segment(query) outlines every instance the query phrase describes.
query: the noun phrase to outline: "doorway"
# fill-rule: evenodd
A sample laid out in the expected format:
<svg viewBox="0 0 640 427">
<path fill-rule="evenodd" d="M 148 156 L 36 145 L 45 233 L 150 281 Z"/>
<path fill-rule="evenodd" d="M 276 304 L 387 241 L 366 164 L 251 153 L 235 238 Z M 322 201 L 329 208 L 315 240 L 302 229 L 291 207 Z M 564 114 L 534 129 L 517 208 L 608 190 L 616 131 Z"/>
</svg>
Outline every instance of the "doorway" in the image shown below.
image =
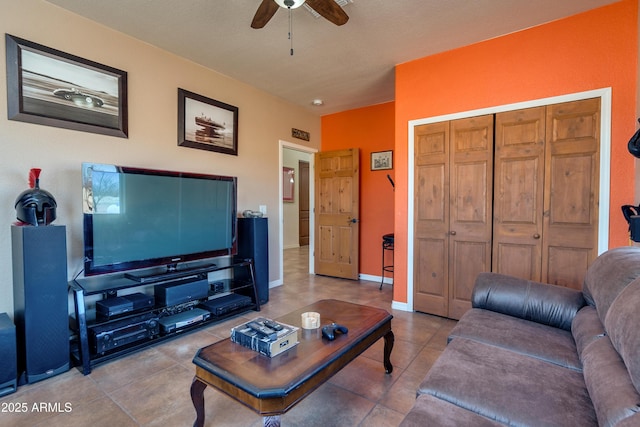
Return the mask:
<svg viewBox="0 0 640 427">
<path fill-rule="evenodd" d="M 284 275 L 284 250 L 301 247 L 300 236 L 300 202 L 302 197 L 305 210 L 313 213 L 314 203 L 314 186 L 313 179 L 303 179 L 300 170 L 300 164 L 308 166 L 307 173 L 312 173 L 314 166 L 314 155 L 318 150 L 301 145 L 280 140 L 280 163 L 279 167 L 280 187 L 280 225 L 279 229 L 280 269 L 280 282 L 282 283 Z M 289 177 L 288 187 L 291 191 L 292 197 L 283 197 L 284 180 L 282 172 L 283 168 L 288 168 L 293 172 Z M 314 243 L 313 220 L 313 215 L 309 215 L 307 224 L 309 229 L 308 236 L 308 245 L 311 249 Z M 313 250 L 308 250 L 308 273 L 313 274 L 314 257 Z"/>
</svg>

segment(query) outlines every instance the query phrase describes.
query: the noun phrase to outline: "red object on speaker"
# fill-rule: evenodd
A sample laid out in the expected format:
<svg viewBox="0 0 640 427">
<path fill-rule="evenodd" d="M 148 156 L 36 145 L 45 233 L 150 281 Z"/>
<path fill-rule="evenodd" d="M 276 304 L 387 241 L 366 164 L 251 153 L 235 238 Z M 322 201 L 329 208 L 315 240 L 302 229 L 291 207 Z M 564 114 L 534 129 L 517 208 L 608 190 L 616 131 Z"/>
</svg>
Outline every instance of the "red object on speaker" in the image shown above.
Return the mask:
<svg viewBox="0 0 640 427">
<path fill-rule="evenodd" d="M 39 184 L 39 178 L 41 169 L 35 168 L 31 168 L 29 175 L 29 189 L 22 192 L 17 198 L 14 205 L 18 221 L 17 225 L 30 225 L 39 226 L 48 225 L 56 219 L 56 212 L 57 204 L 52 194 L 45 190 L 40 189 Z"/>
<path fill-rule="evenodd" d="M 42 169 L 36 168 L 32 168 L 31 170 L 30 168 L 29 179 L 29 187 L 31 188 L 35 188 L 38 183 L 39 185 L 39 177 L 41 170 Z"/>
</svg>

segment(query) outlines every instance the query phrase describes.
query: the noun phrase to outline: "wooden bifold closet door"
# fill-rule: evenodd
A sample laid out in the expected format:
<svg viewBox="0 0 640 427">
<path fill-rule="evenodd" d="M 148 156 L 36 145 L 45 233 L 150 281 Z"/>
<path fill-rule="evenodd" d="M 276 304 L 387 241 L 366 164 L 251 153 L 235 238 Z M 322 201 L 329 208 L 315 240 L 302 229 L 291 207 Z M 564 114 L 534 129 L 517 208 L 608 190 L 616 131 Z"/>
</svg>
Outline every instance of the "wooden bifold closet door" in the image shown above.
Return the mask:
<svg viewBox="0 0 640 427">
<path fill-rule="evenodd" d="M 493 271 L 533 280 L 580 289 L 586 268 L 597 255 L 599 167 L 600 99 L 583 100 L 415 127 L 414 310 L 457 319 L 469 308 L 473 284 L 478 272 Z"/>
<path fill-rule="evenodd" d="M 416 194 L 414 236 L 414 309 L 446 317 L 459 318 L 468 308 L 470 296 L 476 275 L 480 272 L 489 270 L 491 266 L 491 240 L 493 149 L 493 115 L 427 125 L 416 128 L 415 143 L 415 188 Z"/>
</svg>

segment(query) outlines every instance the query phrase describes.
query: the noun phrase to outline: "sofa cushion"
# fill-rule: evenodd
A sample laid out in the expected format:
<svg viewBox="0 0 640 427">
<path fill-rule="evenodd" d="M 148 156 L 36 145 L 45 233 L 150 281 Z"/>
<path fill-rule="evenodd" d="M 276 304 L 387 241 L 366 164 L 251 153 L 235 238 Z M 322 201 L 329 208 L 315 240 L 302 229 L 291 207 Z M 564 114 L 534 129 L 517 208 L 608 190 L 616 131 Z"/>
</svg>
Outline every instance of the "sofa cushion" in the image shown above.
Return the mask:
<svg viewBox="0 0 640 427">
<path fill-rule="evenodd" d="M 575 341 L 578 354 L 581 356 L 585 348 L 592 342 L 597 339 L 605 337 L 605 333 L 604 326 L 601 322 L 596 310 L 593 306 L 586 306 L 577 313 L 572 324 L 572 334 Z"/>
<path fill-rule="evenodd" d="M 640 412 L 640 396 L 634 387 L 624 364 L 608 338 L 605 338 L 594 341 L 587 346 L 583 353 L 584 378 L 596 412 L 600 427 L 613 426 Z"/>
<path fill-rule="evenodd" d="M 586 304 L 582 292 L 576 290 L 533 281 L 497 273 L 485 272 L 478 274 L 473 289 L 471 301 L 474 308 L 481 308 L 564 329 L 570 330 L 573 318 L 577 312 Z"/>
<path fill-rule="evenodd" d="M 400 425 L 402 427 L 422 427 L 426 426 L 435 427 L 458 427 L 463 426 L 486 427 L 495 427 L 504 425 L 472 412 L 464 409 L 430 395 L 426 394 L 418 396 L 412 408 Z"/>
<path fill-rule="evenodd" d="M 512 351 L 463 338 L 454 338 L 434 364 L 419 387 L 419 394 L 429 394 L 498 422 L 510 425 L 563 426 L 597 426 L 597 420 L 581 373 Z"/>
<path fill-rule="evenodd" d="M 587 270 L 583 287 L 583 293 L 585 298 L 589 304 L 596 307 L 600 318 L 603 323 L 610 306 L 618 295 L 627 285 L 640 276 L 640 247 L 619 247 L 611 249 L 597 257 Z"/>
<path fill-rule="evenodd" d="M 578 371 L 583 369 L 577 353 L 576 345 L 571 332 L 561 329 L 482 309 L 474 308 L 465 313 L 451 332 L 449 336 L 449 340 L 460 337 L 497 346 Z"/>
<path fill-rule="evenodd" d="M 640 392 L 640 279 L 636 279 L 621 292 L 611 305 L 604 323 L 605 328 L 613 346 L 617 351 L 625 364 L 636 390 Z"/>
</svg>

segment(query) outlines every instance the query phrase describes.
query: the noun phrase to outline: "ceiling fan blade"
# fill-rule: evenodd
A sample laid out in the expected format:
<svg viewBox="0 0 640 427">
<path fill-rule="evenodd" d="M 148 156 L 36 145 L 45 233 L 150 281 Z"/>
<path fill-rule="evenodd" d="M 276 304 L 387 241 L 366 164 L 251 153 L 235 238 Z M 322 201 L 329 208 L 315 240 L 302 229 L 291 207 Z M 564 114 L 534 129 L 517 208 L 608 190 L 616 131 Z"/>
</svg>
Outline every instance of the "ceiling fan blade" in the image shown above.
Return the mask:
<svg viewBox="0 0 640 427">
<path fill-rule="evenodd" d="M 251 26 L 252 28 L 257 29 L 263 28 L 269 21 L 277 11 L 279 7 L 277 3 L 273 0 L 263 0 L 256 12 L 252 21 Z"/>
<path fill-rule="evenodd" d="M 349 20 L 348 16 L 338 4 L 333 0 L 306 0 L 306 3 L 319 14 L 331 22 L 338 26 L 343 25 Z"/>
</svg>

